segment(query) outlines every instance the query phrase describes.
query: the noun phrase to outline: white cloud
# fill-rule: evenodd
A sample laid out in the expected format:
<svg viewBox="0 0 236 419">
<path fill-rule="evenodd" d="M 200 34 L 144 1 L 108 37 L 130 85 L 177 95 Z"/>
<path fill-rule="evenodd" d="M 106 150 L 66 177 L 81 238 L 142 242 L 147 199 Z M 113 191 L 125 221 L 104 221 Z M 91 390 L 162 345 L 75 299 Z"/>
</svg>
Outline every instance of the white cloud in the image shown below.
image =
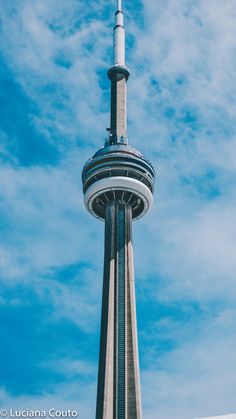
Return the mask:
<svg viewBox="0 0 236 419">
<path fill-rule="evenodd" d="M 142 375 L 144 414 L 151 419 L 157 418 L 168 419 L 173 417 L 177 419 L 186 419 L 197 417 L 211 416 L 218 412 L 233 411 L 235 407 L 234 396 L 234 389 L 236 384 L 235 377 L 234 358 L 235 336 L 232 336 L 232 327 L 234 327 L 235 311 L 224 313 L 218 317 L 204 321 L 200 330 L 188 330 L 186 336 L 183 336 L 184 322 L 177 325 L 176 334 L 180 333 L 179 344 L 174 350 L 155 356 L 155 349 L 152 350 L 152 344 L 159 344 L 150 341 L 149 368 Z M 169 330 L 170 338 L 173 330 Z"/>
<path fill-rule="evenodd" d="M 39 112 L 32 116 L 32 121 L 38 130 L 51 141 L 55 138 L 59 146 L 64 149 L 76 142 L 79 134 L 81 143 L 86 136 L 86 141 L 95 144 L 98 139 L 97 135 L 101 136 L 105 131 L 104 127 L 107 116 L 100 108 L 103 100 L 99 85 L 98 68 L 106 70 L 107 64 L 105 52 L 109 45 L 110 38 L 107 27 L 94 18 L 86 23 L 86 9 L 88 14 L 96 13 L 102 7 L 93 3 L 86 8 L 74 0 L 70 1 L 69 8 L 62 2 L 31 2 L 26 0 L 22 3 L 16 3 L 12 5 L 5 4 L 2 8 L 3 36 L 2 51 L 5 59 L 17 81 L 23 90 L 38 108 Z"/>
<path fill-rule="evenodd" d="M 200 418 L 203 419 L 236 419 L 236 414 L 228 414 L 230 415 L 217 416 L 206 418 Z M 198 419 L 200 419 L 199 417 Z"/>
<path fill-rule="evenodd" d="M 4 238 L 0 241 L 1 279 L 5 285 L 12 286 L 22 284 L 34 290 L 40 298 L 46 301 L 49 295 L 49 303 L 53 305 L 55 310 L 54 314 L 58 317 L 66 317 L 82 327 L 90 329 L 97 321 L 91 323 L 91 319 L 99 317 L 100 310 L 97 296 L 101 294 L 102 262 L 102 257 L 103 248 L 98 246 L 98 236 L 102 240 L 103 230 L 103 224 L 99 225 L 93 219 L 87 222 L 88 216 L 83 208 L 82 194 L 78 192 L 81 187 L 79 175 L 77 178 L 77 169 L 71 172 L 71 165 L 77 163 L 70 160 L 64 167 L 45 169 L 39 167 L 27 168 L 20 168 L 2 167 L 1 172 L 2 185 L 1 183 L 2 206 L 6 219 L 4 224 L 6 231 Z M 81 265 L 80 271 L 73 278 L 68 273 L 63 276 L 63 282 L 58 279 L 60 270 L 75 264 Z M 90 252 L 88 258 L 88 248 Z"/>
</svg>

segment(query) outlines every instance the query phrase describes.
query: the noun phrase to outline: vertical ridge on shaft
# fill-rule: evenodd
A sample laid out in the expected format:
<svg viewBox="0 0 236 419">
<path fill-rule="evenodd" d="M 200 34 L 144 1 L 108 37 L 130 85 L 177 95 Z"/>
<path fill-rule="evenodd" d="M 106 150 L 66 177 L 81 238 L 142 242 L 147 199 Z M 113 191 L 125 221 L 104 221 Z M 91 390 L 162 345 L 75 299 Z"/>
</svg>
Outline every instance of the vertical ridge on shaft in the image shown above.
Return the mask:
<svg viewBox="0 0 236 419">
<path fill-rule="evenodd" d="M 128 217 L 127 224 L 127 243 L 128 241 L 127 250 L 128 255 L 127 292 L 127 324 L 131 324 L 127 331 L 127 391 L 129 395 L 127 409 L 127 418 L 136 419 L 142 419 L 141 400 L 141 395 L 139 371 L 138 342 L 137 331 L 136 308 L 135 297 L 134 274 L 133 254 L 132 235 L 132 211 L 129 207 L 127 217 Z"/>
<path fill-rule="evenodd" d="M 114 283 L 115 277 L 114 273 L 115 269 L 115 228 L 114 224 L 115 214 L 115 203 L 107 206 L 106 211 L 105 236 L 104 271 L 101 323 L 100 341 L 99 364 L 97 396 L 96 419 L 111 419 L 113 410 L 112 407 L 114 390 L 113 389 L 115 377 L 113 369 L 114 361 L 114 318 L 113 314 L 114 310 L 114 291 L 115 285 Z"/>
<path fill-rule="evenodd" d="M 126 211 L 125 204 L 118 203 L 117 208 L 117 327 L 118 331 L 117 352 L 117 419 L 121 419 L 125 418 L 126 400 L 126 387 L 125 389 L 126 375 L 125 349 L 126 343 L 125 337 L 126 329 L 126 312 L 125 314 L 126 298 L 126 260 L 125 250 L 126 244 L 125 229 L 126 225 L 125 221 Z"/>
</svg>

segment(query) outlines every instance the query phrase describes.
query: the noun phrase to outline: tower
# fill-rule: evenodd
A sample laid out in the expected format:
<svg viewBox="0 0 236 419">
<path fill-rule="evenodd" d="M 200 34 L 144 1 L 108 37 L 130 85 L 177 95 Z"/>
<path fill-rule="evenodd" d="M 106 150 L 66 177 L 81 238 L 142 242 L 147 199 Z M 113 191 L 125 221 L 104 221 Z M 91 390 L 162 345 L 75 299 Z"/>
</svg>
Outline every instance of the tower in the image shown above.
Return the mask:
<svg viewBox="0 0 236 419">
<path fill-rule="evenodd" d="M 132 241 L 132 221 L 141 218 L 152 205 L 154 181 L 154 170 L 151 164 L 144 158 L 140 152 L 128 145 L 127 132 L 127 122 L 126 87 L 130 72 L 125 63 L 125 32 L 123 24 L 123 14 L 120 0 L 118 0 L 113 33 L 113 42 L 114 60 L 113 65 L 108 71 L 108 75 L 111 85 L 111 106 L 109 135 L 104 146 L 85 164 L 82 175 L 85 206 L 92 215 L 105 222 L 105 250 L 100 345 L 97 398 L 96 419 L 138 419 L 142 418 L 139 372 L 136 317 Z"/>
</svg>

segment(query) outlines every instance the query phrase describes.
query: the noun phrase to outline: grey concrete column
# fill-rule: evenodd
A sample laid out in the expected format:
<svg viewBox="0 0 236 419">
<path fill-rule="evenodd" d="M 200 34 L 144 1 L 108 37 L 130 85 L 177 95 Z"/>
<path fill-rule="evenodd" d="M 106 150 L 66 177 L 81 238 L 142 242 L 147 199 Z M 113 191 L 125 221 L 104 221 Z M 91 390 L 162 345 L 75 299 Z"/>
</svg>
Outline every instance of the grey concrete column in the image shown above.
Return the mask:
<svg viewBox="0 0 236 419">
<path fill-rule="evenodd" d="M 111 81 L 111 113 L 110 130 L 113 140 L 119 142 L 121 138 L 127 138 L 127 118 L 126 111 L 127 113 L 126 98 L 126 79 L 125 75 L 119 73 L 115 73 Z"/>
<path fill-rule="evenodd" d="M 114 201 L 107 204 L 105 227 L 105 247 L 103 293 L 101 326 L 100 349 L 98 381 L 96 419 L 141 419 L 141 403 L 139 373 L 137 335 L 133 264 L 132 237 L 132 209 L 124 201 Z"/>
</svg>

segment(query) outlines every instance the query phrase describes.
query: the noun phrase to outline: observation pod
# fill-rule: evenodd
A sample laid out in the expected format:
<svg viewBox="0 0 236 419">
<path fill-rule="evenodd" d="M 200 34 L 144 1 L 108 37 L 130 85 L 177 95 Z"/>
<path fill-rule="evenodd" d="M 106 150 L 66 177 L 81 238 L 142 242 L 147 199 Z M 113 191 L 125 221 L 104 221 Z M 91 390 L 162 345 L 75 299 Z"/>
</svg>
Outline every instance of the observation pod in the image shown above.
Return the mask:
<svg viewBox="0 0 236 419">
<path fill-rule="evenodd" d="M 106 146 L 100 150 L 85 164 L 82 175 L 84 196 L 85 206 L 92 215 L 100 219 L 104 220 L 106 216 L 106 207 L 108 203 L 119 200 L 127 204 L 131 209 L 133 220 L 141 218 L 149 209 L 152 205 L 153 199 L 154 177 L 154 170 L 150 162 L 144 159 L 141 153 L 127 145 L 117 144 L 115 145 Z"/>
</svg>

